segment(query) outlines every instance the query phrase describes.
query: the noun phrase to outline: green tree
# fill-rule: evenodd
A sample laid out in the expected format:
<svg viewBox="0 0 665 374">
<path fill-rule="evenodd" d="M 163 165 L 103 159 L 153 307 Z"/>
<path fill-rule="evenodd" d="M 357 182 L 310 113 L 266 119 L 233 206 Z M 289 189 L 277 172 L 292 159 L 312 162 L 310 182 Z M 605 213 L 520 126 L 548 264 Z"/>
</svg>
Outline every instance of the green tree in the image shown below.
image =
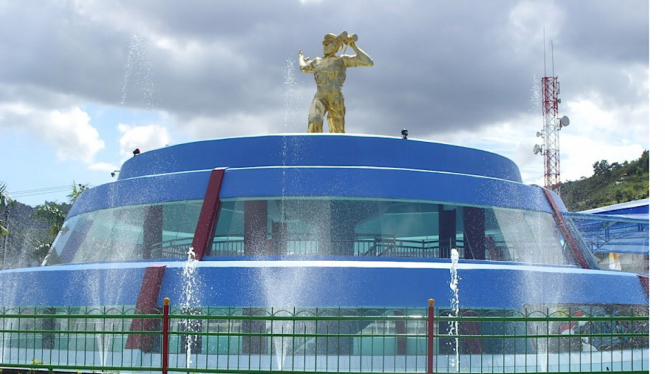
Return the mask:
<svg viewBox="0 0 665 374">
<path fill-rule="evenodd" d="M 609 164 L 607 160 L 603 160 L 601 161 L 597 161 L 593 163 L 594 176 L 601 175 L 611 170 L 610 164 Z"/>
<path fill-rule="evenodd" d="M 569 211 L 580 211 L 649 197 L 649 151 L 645 149 L 639 159 L 630 162 L 626 161 L 622 163 L 614 162 L 610 164 L 606 159 L 593 163 L 594 175 L 588 178 L 582 178 L 578 181 L 562 183 L 561 197 Z"/>
<path fill-rule="evenodd" d="M 641 167 L 644 171 L 648 172 L 649 170 L 649 150 L 644 150 L 640 158 L 637 162 L 640 168 Z"/>
<path fill-rule="evenodd" d="M 40 262 L 45 258 L 53 243 L 62 228 L 69 209 L 83 192 L 89 188 L 87 185 L 72 183 L 72 191 L 68 196 L 69 200 L 69 204 L 58 204 L 54 202 L 46 202 L 45 204 L 38 206 L 34 213 L 35 217 L 49 224 L 48 235 L 47 239 L 42 241 L 38 241 L 34 247 L 34 256 L 38 258 Z"/>
<path fill-rule="evenodd" d="M 35 217 L 49 224 L 48 235 L 45 240 L 37 240 L 36 244 L 34 248 L 33 256 L 41 261 L 47 254 L 53 242 L 54 241 L 63 225 L 64 221 L 66 217 L 66 213 L 62 206 L 54 202 L 46 202 L 45 204 L 38 206 L 34 213 L 33 213 Z"/>
<path fill-rule="evenodd" d="M 2 208 L 2 216 L 0 216 L 0 237 L 4 236 L 8 234 L 7 224 L 6 222 L 8 218 L 9 211 L 8 207 L 14 202 L 6 192 L 6 185 L 0 181 L 0 208 Z"/>
</svg>

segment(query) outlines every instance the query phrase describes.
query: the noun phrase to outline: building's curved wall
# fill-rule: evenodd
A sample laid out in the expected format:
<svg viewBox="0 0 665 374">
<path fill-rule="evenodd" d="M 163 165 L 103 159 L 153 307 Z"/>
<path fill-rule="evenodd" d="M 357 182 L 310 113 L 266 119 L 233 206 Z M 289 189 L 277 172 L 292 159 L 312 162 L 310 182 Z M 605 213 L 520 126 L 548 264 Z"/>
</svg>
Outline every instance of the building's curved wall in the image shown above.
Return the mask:
<svg viewBox="0 0 665 374">
<path fill-rule="evenodd" d="M 229 170 L 225 176 L 221 191 L 221 198 L 263 196 L 330 196 L 372 198 L 387 198 L 447 202 L 462 204 L 495 206 L 544 211 L 551 211 L 547 202 L 539 188 L 503 180 L 463 174 L 381 168 L 363 168 L 324 167 L 320 168 L 287 168 L 245 169 Z M 261 183 L 249 183 L 260 179 Z"/>
<path fill-rule="evenodd" d="M 79 214 L 98 210 L 123 206 L 187 200 L 195 200 L 202 199 L 205 193 L 210 175 L 210 170 L 157 175 L 118 181 L 109 183 L 86 190 L 79 196 L 69 213 L 68 218 Z"/>
<path fill-rule="evenodd" d="M 460 204 L 492 206 L 543 211 L 551 211 L 549 205 L 540 188 L 509 181 L 472 175 L 429 171 L 363 167 L 258 167 L 227 169 L 220 193 L 220 198 L 282 196 L 327 196 L 418 200 L 425 201 L 454 202 Z M 99 209 L 167 201 L 203 199 L 211 170 L 203 171 L 156 175 L 126 179 L 96 187 L 86 191 L 79 198 L 68 215 L 72 216 Z"/>
<path fill-rule="evenodd" d="M 169 297 L 175 306 L 186 302 L 185 297 L 196 299 L 203 306 L 263 307 L 267 306 L 330 307 L 383 307 L 426 306 L 428 298 L 435 298 L 438 307 L 445 307 L 453 297 L 449 284 L 451 263 L 444 260 L 426 262 L 403 260 L 379 261 L 358 260 L 348 261 L 298 261 L 274 259 L 249 261 L 236 259 L 231 261 L 203 261 L 195 265 L 196 284 L 194 295 L 185 295 L 187 278 L 182 276 L 185 263 L 180 261 L 71 265 L 4 271 L 0 277 L 0 284 L 14 291 L 0 293 L 0 305 L 65 306 L 134 305 L 138 297 L 146 266 L 163 264 L 167 266 L 159 298 Z M 648 305 L 648 298 L 635 274 L 564 267 L 550 267 L 469 262 L 457 264 L 460 308 L 522 308 L 526 305 L 598 304 Z M 26 284 L 39 285 L 34 287 L 19 287 Z"/>
<path fill-rule="evenodd" d="M 323 135 L 319 136 L 273 136 L 217 140 L 180 145 L 138 155 L 123 165 L 120 180 L 88 190 L 78 199 L 69 217 L 100 209 L 165 201 L 198 200 L 204 197 L 212 168 L 227 167 L 219 196 L 223 199 L 282 196 L 307 197 L 328 196 L 450 202 L 472 206 L 494 206 L 551 212 L 551 208 L 540 188 L 522 184 L 516 164 L 498 155 L 461 147 L 401 139 Z M 285 304 L 303 306 L 423 306 L 430 297 L 446 304 L 452 297 L 449 285 L 452 263 L 448 260 L 434 259 L 414 261 L 395 259 L 385 261 L 337 258 L 333 261 L 322 259 L 315 261 L 269 261 L 259 258 L 230 259 L 198 262 L 197 273 L 200 305 L 239 306 L 273 306 Z M 648 297 L 636 275 L 560 266 L 555 267 L 463 261 L 459 265 L 460 308 L 519 308 L 531 303 L 648 304 Z M 0 293 L 0 305 L 135 305 L 147 266 L 167 264 L 160 295 L 179 304 L 184 293 L 183 261 L 153 261 L 139 260 L 130 262 L 74 264 L 4 271 L 0 273 L 0 286 L 17 291 Z M 297 299 L 270 299 L 276 295 L 297 296 Z M 556 205 L 563 209 L 562 201 L 554 195 Z"/>
<path fill-rule="evenodd" d="M 522 184 L 519 169 L 510 159 L 489 152 L 446 144 L 394 138 L 328 134 L 311 135 L 277 135 L 210 140 L 176 145 L 140 154 L 128 160 L 122 167 L 118 181 L 93 188 L 84 192 L 70 211 L 71 216 L 95 210 L 121 206 L 180 200 L 202 199 L 211 170 L 220 167 L 227 169 L 220 197 L 306 196 L 369 197 L 439 201 L 475 205 L 491 205 L 533 210 L 550 211 L 549 206 L 540 189 Z"/>
<path fill-rule="evenodd" d="M 219 167 L 234 168 L 242 168 L 266 166 L 334 166 L 383 167 L 439 171 L 490 177 L 518 182 L 522 182 L 520 173 L 516 164 L 503 156 L 480 150 L 440 143 L 396 138 L 339 134 L 310 134 L 306 135 L 275 135 L 209 140 L 177 145 L 143 153 L 128 160 L 123 166 L 119 175 L 120 179 L 134 178 L 140 176 L 196 170 L 208 170 Z"/>
</svg>

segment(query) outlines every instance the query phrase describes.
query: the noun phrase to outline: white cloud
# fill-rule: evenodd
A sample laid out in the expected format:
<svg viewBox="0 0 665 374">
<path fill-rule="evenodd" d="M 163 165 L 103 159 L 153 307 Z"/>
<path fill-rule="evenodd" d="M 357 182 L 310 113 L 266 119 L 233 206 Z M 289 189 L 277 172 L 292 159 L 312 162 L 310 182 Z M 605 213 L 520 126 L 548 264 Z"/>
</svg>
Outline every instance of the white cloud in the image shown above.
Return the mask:
<svg viewBox="0 0 665 374">
<path fill-rule="evenodd" d="M 60 159 L 67 160 L 79 160 L 87 164 L 92 163 L 97 152 L 104 148 L 104 141 L 100 139 L 98 131 L 90 123 L 90 116 L 78 107 L 74 107 L 65 112 L 57 110 L 51 111 L 48 115 L 49 120 L 43 132 L 48 140 L 55 143 L 58 147 L 57 154 Z"/>
<path fill-rule="evenodd" d="M 501 155 L 513 161 L 519 167 L 524 184 L 543 184 L 543 161 L 542 156 L 533 155 L 533 145 L 541 140 L 534 135 L 542 128 L 541 118 L 533 114 L 525 114 L 507 122 L 488 124 L 478 130 L 466 131 L 460 131 L 454 134 L 444 133 L 435 136 L 431 139 L 461 146 L 475 148 Z"/>
<path fill-rule="evenodd" d="M 96 171 L 101 171 L 112 172 L 119 169 L 119 167 L 120 166 L 109 163 L 103 162 L 98 162 L 88 165 L 88 169 Z"/>
<path fill-rule="evenodd" d="M 18 116 L 27 116 L 31 114 L 34 110 L 34 109 L 23 103 L 10 102 L 12 103 L 0 103 L 0 127 L 12 128 L 13 127 L 19 127 L 12 119 Z"/>
<path fill-rule="evenodd" d="M 648 105 L 631 107 L 620 107 L 609 109 L 601 108 L 593 97 L 590 99 L 567 103 L 567 114 L 570 118 L 572 124 L 559 132 L 560 165 L 560 178 L 561 182 L 578 180 L 582 177 L 589 177 L 593 175 L 592 163 L 606 159 L 609 163 L 631 161 L 639 158 L 644 150 L 648 150 Z M 540 144 L 542 140 L 536 137 L 536 132 L 542 130 L 542 117 L 534 114 L 530 115 L 525 114 L 511 121 L 484 125 L 481 130 L 461 131 L 453 134 L 445 133 L 433 135 L 430 139 L 468 147 L 476 148 L 499 154 L 513 160 L 520 169 L 524 183 L 543 185 L 544 164 L 543 155 L 534 155 L 532 151 L 535 144 Z M 558 115 L 563 116 L 561 109 Z M 627 127 L 633 131 L 626 131 Z"/>
<path fill-rule="evenodd" d="M 541 1 L 537 2 L 531 1 L 521 1 L 511 9 L 509 16 L 510 24 L 510 31 L 513 38 L 520 43 L 515 43 L 512 47 L 519 48 L 523 48 L 522 43 L 533 44 L 543 44 L 543 32 L 546 38 L 551 39 L 558 35 L 564 20 L 564 12 L 552 1 Z"/>
<path fill-rule="evenodd" d="M 119 141 L 120 145 L 120 155 L 124 157 L 131 157 L 134 150 L 138 148 L 143 152 L 154 149 L 164 147 L 170 143 L 170 136 L 168 131 L 165 127 L 155 124 L 140 126 L 135 126 L 124 124 L 119 124 L 117 128 L 121 132 L 121 137 Z"/>
<path fill-rule="evenodd" d="M 483 2 L 483 12 L 477 12 L 478 3 L 427 1 L 416 7 L 404 0 L 377 5 L 370 1 L 340 8 L 328 1 L 310 0 L 248 7 L 243 1 L 202 2 L 196 6 L 178 3 L 157 7 L 141 2 L 75 0 L 68 2 L 0 2 L 4 22 L 0 22 L 0 31 L 9 36 L 0 42 L 0 55 L 14 56 L 0 70 L 0 146 L 8 150 L 19 137 L 24 148 L 37 146 L 47 160 L 20 160 L 44 166 L 62 159 L 76 159 L 68 165 L 87 165 L 76 172 L 89 172 L 78 179 L 103 175 L 106 181 L 112 164 L 118 143 L 125 161 L 136 147 L 144 151 L 169 144 L 216 137 L 307 131 L 307 109 L 315 89 L 311 75 L 301 74 L 296 63 L 297 50 L 320 56 L 322 35 L 343 30 L 360 34 L 362 46 L 376 61 L 374 68 L 350 73 L 347 86 L 347 132 L 398 136 L 404 126 L 417 138 L 447 142 L 494 151 L 517 162 L 526 183 L 542 179 L 543 159 L 531 153 L 542 125 L 539 93 L 544 54 L 550 71 L 550 41 L 554 42 L 563 97 L 559 112 L 570 117 L 572 125 L 561 131 L 561 171 L 563 180 L 592 172 L 591 164 L 597 160 L 618 158 L 634 159 L 639 146 L 648 149 L 649 67 L 660 66 L 648 60 L 653 56 L 648 29 L 649 2 L 565 2 L 553 0 L 511 0 L 505 3 Z M 168 119 L 137 119 L 135 110 L 160 111 Z M 91 103 L 105 107 L 105 112 L 88 115 L 72 106 L 86 107 Z M 17 185 L 31 178 L 16 172 L 9 184 Z M 591 137 L 585 146 L 577 144 L 580 137 Z M 315 16 L 326 13 L 324 21 Z"/>
<path fill-rule="evenodd" d="M 15 130 L 19 129 L 31 134 L 54 146 L 59 160 L 73 160 L 88 164 L 92 163 L 96 154 L 104 148 L 105 144 L 95 127 L 90 124 L 90 116 L 78 107 L 49 111 L 31 107 L 22 103 L 11 103 L 0 106 L 0 126 Z"/>
<path fill-rule="evenodd" d="M 302 132 L 306 132 L 306 112 L 298 119 L 291 118 L 291 115 L 287 120 L 283 111 L 279 110 L 261 112 L 260 114 L 244 113 L 240 113 L 220 118 L 214 118 L 201 116 L 185 121 L 179 121 L 178 127 L 187 132 L 195 139 L 204 139 L 262 134 Z M 301 122 L 300 126 L 296 123 L 299 119 Z M 285 123 L 288 119 L 289 123 Z"/>
<path fill-rule="evenodd" d="M 606 108 L 598 104 L 602 102 L 598 94 L 590 94 L 588 99 L 569 102 L 564 110 L 571 121 L 571 126 L 565 130 L 581 135 L 597 138 L 603 138 L 611 142 L 639 139 L 641 141 L 648 140 L 648 129 L 649 119 L 647 102 L 640 105 L 623 105 Z"/>
<path fill-rule="evenodd" d="M 590 177 L 593 173 L 592 164 L 597 161 L 606 160 L 611 163 L 616 162 L 632 161 L 638 159 L 644 150 L 649 150 L 649 127 L 648 102 L 641 105 L 624 105 L 605 108 L 601 106 L 602 100 L 596 95 L 589 95 L 588 99 L 569 102 L 566 109 L 566 115 L 570 116 L 571 125 L 561 130 L 560 135 L 561 165 L 561 181 L 576 180 L 583 176 Z"/>
<path fill-rule="evenodd" d="M 589 177 L 593 175 L 593 169 L 592 165 L 597 161 L 606 160 L 610 163 L 616 162 L 621 163 L 625 161 L 632 161 L 637 160 L 645 149 L 638 144 L 632 143 L 613 143 L 609 142 L 603 137 L 588 137 L 564 133 L 562 132 L 560 137 L 561 159 L 561 181 L 572 181 L 580 179 L 582 176 Z M 566 152 L 562 151 L 565 146 Z"/>
</svg>

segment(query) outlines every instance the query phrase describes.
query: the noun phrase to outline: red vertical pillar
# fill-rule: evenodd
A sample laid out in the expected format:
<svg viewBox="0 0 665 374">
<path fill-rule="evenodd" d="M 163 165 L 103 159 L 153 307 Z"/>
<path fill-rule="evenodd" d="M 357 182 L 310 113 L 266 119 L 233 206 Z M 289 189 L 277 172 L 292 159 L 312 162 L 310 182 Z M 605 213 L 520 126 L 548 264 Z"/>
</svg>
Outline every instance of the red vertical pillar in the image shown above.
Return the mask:
<svg viewBox="0 0 665 374">
<path fill-rule="evenodd" d="M 220 168 L 212 170 L 202 206 L 200 215 L 192 243 L 192 247 L 195 255 L 195 259 L 200 261 L 203 257 L 208 249 L 218 213 L 221 204 L 219 198 L 219 194 L 224 175 L 225 169 Z"/>
<path fill-rule="evenodd" d="M 167 374 L 168 370 L 169 341 L 169 320 L 170 298 L 164 298 L 163 317 L 162 345 L 162 373 Z"/>
<path fill-rule="evenodd" d="M 465 259 L 485 260 L 485 212 L 483 208 L 465 207 L 463 209 L 463 213 L 464 223 L 463 221 L 465 243 L 464 254 Z"/>
<path fill-rule="evenodd" d="M 428 310 L 428 321 L 427 344 L 427 373 L 432 374 L 433 372 L 434 360 L 433 362 L 434 348 L 434 299 L 429 299 L 428 302 L 429 305 Z"/>
<path fill-rule="evenodd" d="M 157 303 L 165 272 L 166 265 L 154 265 L 146 268 L 136 305 L 135 314 L 157 314 Z M 130 334 L 127 339 L 125 349 L 140 349 L 145 352 L 149 352 L 152 348 L 152 339 L 155 335 L 148 335 L 143 332 L 148 331 L 152 331 L 159 330 L 157 324 L 160 319 L 148 319 L 134 318 L 130 326 L 130 331 L 139 332 L 136 334 Z"/>
<path fill-rule="evenodd" d="M 649 296 L 649 277 L 645 275 L 637 274 L 638 278 L 640 281 L 646 293 L 647 297 Z"/>
<path fill-rule="evenodd" d="M 406 355 L 407 351 L 407 347 L 406 328 L 406 324 L 405 320 L 395 321 L 395 332 L 397 335 L 396 339 L 397 347 L 397 355 Z M 404 316 L 404 313 L 396 310 L 394 313 L 395 316 Z"/>
<path fill-rule="evenodd" d="M 438 225 L 439 237 L 439 258 L 450 258 L 451 248 L 456 247 L 456 210 L 445 210 L 443 205 L 441 203 L 438 207 L 438 217 L 439 221 Z"/>
<path fill-rule="evenodd" d="M 267 200 L 260 200 L 256 201 L 245 201 L 244 228 L 245 233 L 244 238 L 245 255 L 264 255 L 269 254 L 267 249 L 268 227 L 268 207 Z M 275 249 L 280 243 L 273 239 L 273 244 Z M 275 238 L 280 235 L 274 235 Z"/>
<path fill-rule="evenodd" d="M 143 259 L 149 259 L 153 257 L 151 251 L 154 245 L 157 245 L 163 241 L 163 205 L 152 205 L 145 208 L 145 218 L 143 226 Z"/>
</svg>

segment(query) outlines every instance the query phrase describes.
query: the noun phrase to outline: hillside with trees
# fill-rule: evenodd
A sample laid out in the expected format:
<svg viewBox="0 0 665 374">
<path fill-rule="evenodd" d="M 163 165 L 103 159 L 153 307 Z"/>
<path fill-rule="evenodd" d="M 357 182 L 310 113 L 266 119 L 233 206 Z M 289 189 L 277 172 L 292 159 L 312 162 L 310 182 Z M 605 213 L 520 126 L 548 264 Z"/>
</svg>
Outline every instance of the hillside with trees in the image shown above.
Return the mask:
<svg viewBox="0 0 665 374">
<path fill-rule="evenodd" d="M 631 162 L 615 163 L 610 164 L 605 160 L 598 161 L 593 164 L 594 174 L 588 178 L 582 178 L 576 181 L 567 181 L 561 185 L 561 197 L 569 211 L 577 212 L 615 204 L 648 198 L 649 194 L 649 151 L 645 150 L 639 159 Z"/>
<path fill-rule="evenodd" d="M 0 269 L 6 269 L 39 266 L 61 228 L 68 212 L 76 199 L 88 186 L 74 183 L 72 187 L 72 192 L 68 196 L 70 200 L 68 203 L 47 202 L 34 208 L 11 199 L 5 192 L 6 186 L 0 182 L 0 251 Z"/>
</svg>

